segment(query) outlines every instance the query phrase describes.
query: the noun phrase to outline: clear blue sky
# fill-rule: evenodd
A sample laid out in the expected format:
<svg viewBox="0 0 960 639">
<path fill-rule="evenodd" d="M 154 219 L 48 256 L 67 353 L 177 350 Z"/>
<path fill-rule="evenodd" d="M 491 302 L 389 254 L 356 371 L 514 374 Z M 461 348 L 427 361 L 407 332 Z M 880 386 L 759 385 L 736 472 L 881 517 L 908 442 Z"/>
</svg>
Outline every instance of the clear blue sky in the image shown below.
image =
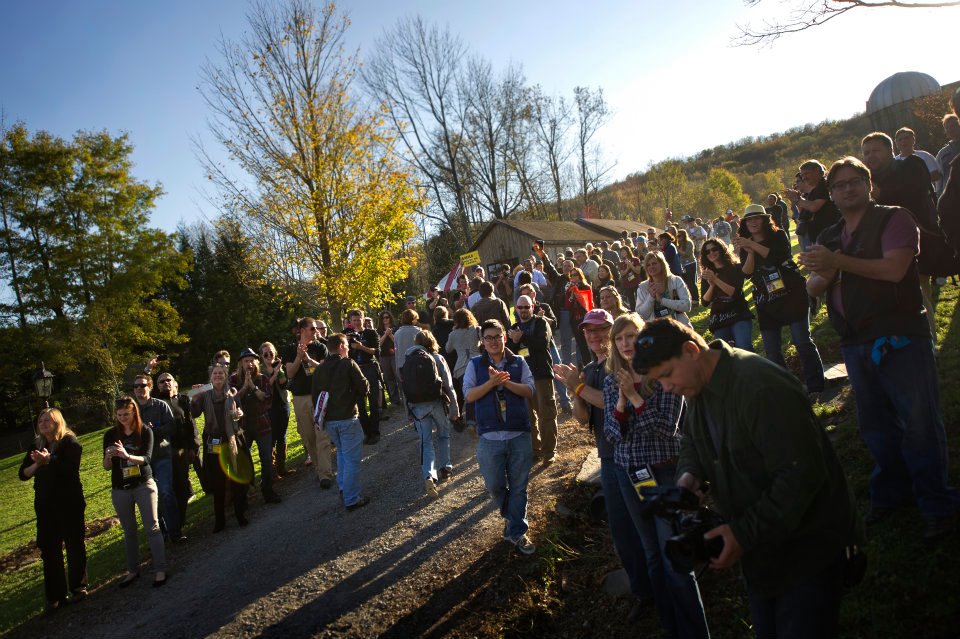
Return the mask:
<svg viewBox="0 0 960 639">
<path fill-rule="evenodd" d="M 944 84 L 960 79 L 949 37 L 934 37 L 940 26 L 960 23 L 960 10 L 859 10 L 817 29 L 780 40 L 770 48 L 732 48 L 727 45 L 737 23 L 762 19 L 764 8 L 746 10 L 741 0 L 610 1 L 482 2 L 356 0 L 338 5 L 351 16 L 350 41 L 363 55 L 372 49 L 376 37 L 402 17 L 418 13 L 457 32 L 472 50 L 501 67 L 512 61 L 522 64 L 529 82 L 542 84 L 548 92 L 570 95 L 575 85 L 602 86 L 615 115 L 600 137 L 606 156 L 616 163 L 614 177 L 622 177 L 668 157 L 682 156 L 747 136 L 768 134 L 806 123 L 847 117 L 861 110 L 874 85 L 895 72 L 913 70 L 928 73 Z M 190 139 L 206 136 L 206 110 L 197 89 L 200 66 L 207 57 L 217 62 L 215 44 L 221 35 L 234 39 L 244 31 L 246 2 L 219 0 L 147 2 L 35 0 L 4 3 L 0 32 L 0 106 L 8 123 L 23 121 L 31 130 L 44 129 L 66 137 L 80 129 L 130 133 L 138 178 L 162 184 L 166 193 L 153 213 L 152 224 L 172 231 L 180 220 L 190 222 L 216 213 L 201 195 L 206 185 Z M 844 51 L 851 57 L 831 64 L 831 51 Z M 771 11 L 781 6 L 773 0 L 766 0 Z"/>
</svg>

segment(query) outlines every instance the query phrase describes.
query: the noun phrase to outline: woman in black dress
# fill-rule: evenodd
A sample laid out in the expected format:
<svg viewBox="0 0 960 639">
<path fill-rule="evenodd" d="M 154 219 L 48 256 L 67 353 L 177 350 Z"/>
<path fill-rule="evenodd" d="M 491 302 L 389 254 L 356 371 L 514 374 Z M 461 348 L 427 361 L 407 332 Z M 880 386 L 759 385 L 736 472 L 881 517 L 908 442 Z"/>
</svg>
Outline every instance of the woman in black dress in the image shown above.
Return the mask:
<svg viewBox="0 0 960 639">
<path fill-rule="evenodd" d="M 85 503 L 79 472 L 82 448 L 73 432 L 68 428 L 61 412 L 55 408 L 45 408 L 37 419 L 37 436 L 33 449 L 28 452 L 19 470 L 19 478 L 24 481 L 34 478 L 35 499 L 34 503 L 37 520 L 37 543 L 43 563 L 44 583 L 48 613 L 66 604 L 68 584 L 74 603 L 87 595 L 86 552 L 84 538 L 84 519 Z M 68 577 L 64 573 L 63 546 L 67 551 Z"/>
</svg>

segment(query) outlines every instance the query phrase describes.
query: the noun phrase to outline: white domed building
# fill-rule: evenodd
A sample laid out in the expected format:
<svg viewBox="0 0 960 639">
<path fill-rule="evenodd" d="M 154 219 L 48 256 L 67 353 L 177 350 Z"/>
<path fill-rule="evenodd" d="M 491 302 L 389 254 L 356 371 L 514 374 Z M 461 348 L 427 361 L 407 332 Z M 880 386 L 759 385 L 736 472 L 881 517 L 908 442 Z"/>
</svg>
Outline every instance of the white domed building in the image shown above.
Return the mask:
<svg viewBox="0 0 960 639">
<path fill-rule="evenodd" d="M 917 127 L 918 123 L 913 110 L 913 104 L 916 99 L 940 92 L 942 88 L 938 81 L 926 73 L 912 71 L 895 73 L 878 84 L 871 94 L 866 104 L 866 113 L 874 130 L 886 132 L 891 135 L 902 126 Z"/>
</svg>

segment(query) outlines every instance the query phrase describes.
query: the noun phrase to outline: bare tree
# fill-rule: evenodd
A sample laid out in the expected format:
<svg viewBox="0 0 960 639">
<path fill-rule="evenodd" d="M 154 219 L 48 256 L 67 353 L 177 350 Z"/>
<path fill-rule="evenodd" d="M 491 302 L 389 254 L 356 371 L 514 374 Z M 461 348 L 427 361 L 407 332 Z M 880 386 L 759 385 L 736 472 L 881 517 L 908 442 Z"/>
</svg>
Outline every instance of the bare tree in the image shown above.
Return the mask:
<svg viewBox="0 0 960 639">
<path fill-rule="evenodd" d="M 582 205 L 585 210 L 589 207 L 590 193 L 597 188 L 600 176 L 596 172 L 597 159 L 596 146 L 593 141 L 595 135 L 610 116 L 610 112 L 603 95 L 603 90 L 599 88 L 593 91 L 587 87 L 575 87 L 574 94 L 577 115 L 576 148 L 579 174 L 580 194 Z"/>
<path fill-rule="evenodd" d="M 562 179 L 562 171 L 572 152 L 572 148 L 569 144 L 568 134 L 573 123 L 570 105 L 560 96 L 556 97 L 546 96 L 539 85 L 533 87 L 530 101 L 532 130 L 536 142 L 541 151 L 548 172 L 557 218 L 563 220 L 563 202 L 565 191 Z"/>
<path fill-rule="evenodd" d="M 855 9 L 868 8 L 890 8 L 913 9 L 943 8 L 960 6 L 960 0 L 946 1 L 938 1 L 918 0 L 914 1 L 888 0 L 791 0 L 793 5 L 783 19 L 764 20 L 762 26 L 756 27 L 750 24 L 738 25 L 739 34 L 732 38 L 732 44 L 739 46 L 746 46 L 770 43 L 784 35 L 795 33 L 823 24 Z M 747 6 L 757 6 L 765 0 L 743 0 Z"/>
<path fill-rule="evenodd" d="M 430 207 L 423 211 L 425 216 L 454 230 L 467 246 L 472 242 L 472 230 L 469 217 L 470 199 L 469 186 L 463 174 L 465 158 L 463 112 L 465 105 L 460 92 L 460 84 L 466 49 L 461 39 L 445 29 L 427 25 L 421 16 L 402 20 L 377 40 L 375 53 L 362 72 L 362 77 L 372 94 L 383 103 L 405 149 L 407 157 L 423 181 L 422 185 L 430 196 Z"/>
</svg>

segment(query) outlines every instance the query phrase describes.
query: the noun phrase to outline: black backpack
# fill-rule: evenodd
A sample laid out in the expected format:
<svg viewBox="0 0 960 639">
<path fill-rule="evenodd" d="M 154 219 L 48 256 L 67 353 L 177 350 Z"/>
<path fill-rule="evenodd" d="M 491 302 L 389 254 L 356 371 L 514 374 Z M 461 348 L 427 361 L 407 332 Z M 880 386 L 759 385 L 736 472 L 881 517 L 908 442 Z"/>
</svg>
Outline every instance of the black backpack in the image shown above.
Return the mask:
<svg viewBox="0 0 960 639">
<path fill-rule="evenodd" d="M 441 400 L 443 388 L 436 362 L 431 354 L 422 349 L 417 349 L 406 355 L 402 370 L 402 389 L 408 403 L 422 403 Z"/>
</svg>

